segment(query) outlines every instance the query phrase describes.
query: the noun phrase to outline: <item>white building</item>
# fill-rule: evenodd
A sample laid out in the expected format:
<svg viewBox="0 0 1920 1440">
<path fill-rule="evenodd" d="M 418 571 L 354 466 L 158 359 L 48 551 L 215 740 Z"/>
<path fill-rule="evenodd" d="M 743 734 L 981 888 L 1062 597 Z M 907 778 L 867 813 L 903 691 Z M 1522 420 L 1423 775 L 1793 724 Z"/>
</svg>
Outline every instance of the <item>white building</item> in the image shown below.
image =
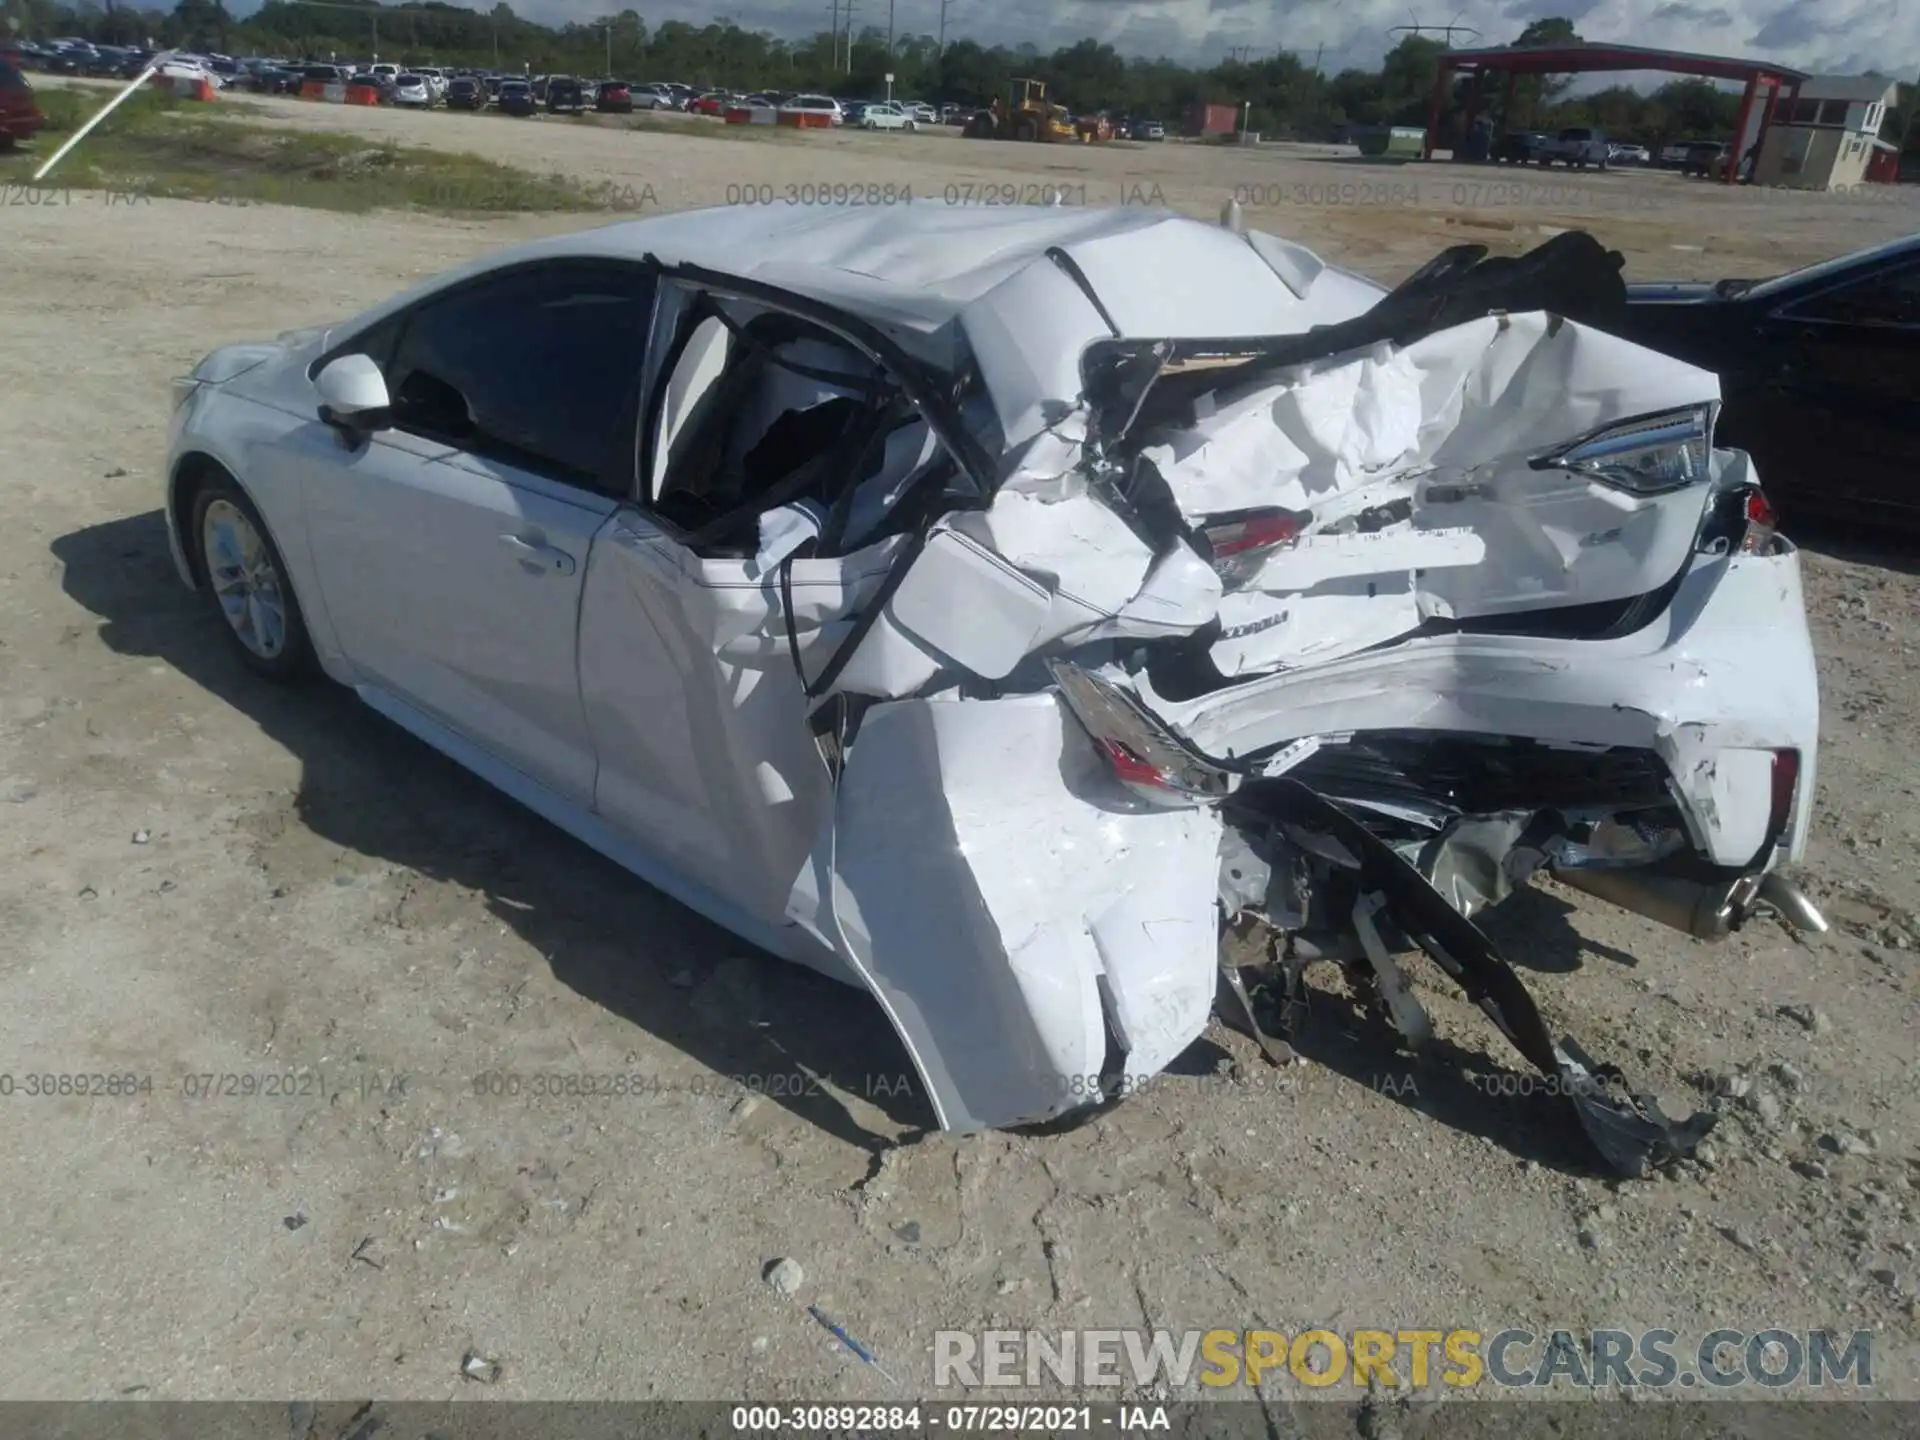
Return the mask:
<svg viewBox="0 0 1920 1440">
<path fill-rule="evenodd" d="M 1824 190 L 1855 187 L 1863 182 L 1886 116 L 1897 100 L 1897 81 L 1880 77 L 1813 76 L 1777 99 L 1751 179 L 1757 184 Z"/>
</svg>

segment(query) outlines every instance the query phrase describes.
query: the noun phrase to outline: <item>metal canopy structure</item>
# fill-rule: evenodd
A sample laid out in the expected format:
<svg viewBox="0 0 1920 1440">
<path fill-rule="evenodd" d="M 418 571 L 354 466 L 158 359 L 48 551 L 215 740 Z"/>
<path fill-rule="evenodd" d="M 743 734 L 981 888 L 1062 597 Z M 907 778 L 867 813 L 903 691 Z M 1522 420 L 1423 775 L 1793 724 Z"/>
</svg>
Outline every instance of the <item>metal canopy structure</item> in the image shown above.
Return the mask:
<svg viewBox="0 0 1920 1440">
<path fill-rule="evenodd" d="M 1497 47 L 1442 52 L 1432 98 L 1423 158 L 1432 159 L 1434 139 L 1455 75 L 1505 74 L 1506 80 L 1502 116 L 1511 106 L 1515 77 L 1522 75 L 1655 71 L 1746 83 L 1734 137 L 1734 153 L 1724 178 L 1730 184 L 1737 178 L 1743 140 L 1763 91 L 1766 96 L 1753 146 L 1761 143 L 1776 100 L 1783 90 L 1795 99 L 1808 73 L 1779 65 L 1726 57 L 1621 45 L 1584 43 L 1525 47 Z M 1471 129 L 1478 108 L 1479 86 L 1470 89 L 1464 125 Z"/>
</svg>

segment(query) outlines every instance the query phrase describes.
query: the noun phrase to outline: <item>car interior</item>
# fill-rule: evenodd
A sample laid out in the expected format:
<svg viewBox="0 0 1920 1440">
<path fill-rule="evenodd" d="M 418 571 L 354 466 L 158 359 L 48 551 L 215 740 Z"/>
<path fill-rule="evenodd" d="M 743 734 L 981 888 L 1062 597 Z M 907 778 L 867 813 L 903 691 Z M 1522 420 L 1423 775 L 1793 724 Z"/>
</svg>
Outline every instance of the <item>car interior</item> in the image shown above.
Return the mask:
<svg viewBox="0 0 1920 1440">
<path fill-rule="evenodd" d="M 813 519 L 822 555 L 861 540 L 911 482 L 945 459 L 928 423 L 883 368 L 828 330 L 783 312 L 703 296 L 682 320 L 655 406 L 651 507 L 655 514 L 685 532 L 688 547 L 708 557 L 744 557 L 757 553 L 761 516 L 782 507 L 799 506 Z"/>
</svg>

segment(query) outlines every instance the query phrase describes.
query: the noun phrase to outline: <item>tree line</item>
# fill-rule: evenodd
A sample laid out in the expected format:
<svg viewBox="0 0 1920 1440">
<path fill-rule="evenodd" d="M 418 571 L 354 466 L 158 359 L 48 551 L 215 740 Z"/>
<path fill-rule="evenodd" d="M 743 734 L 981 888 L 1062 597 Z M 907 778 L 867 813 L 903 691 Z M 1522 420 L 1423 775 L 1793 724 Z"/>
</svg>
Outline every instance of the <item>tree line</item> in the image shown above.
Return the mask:
<svg viewBox="0 0 1920 1440">
<path fill-rule="evenodd" d="M 105 43 L 160 45 L 228 54 L 371 60 L 659 81 L 738 90 L 822 91 L 850 98 L 879 98 L 892 72 L 894 97 L 982 106 L 1020 75 L 1046 80 L 1051 97 L 1079 112 L 1105 111 L 1178 123 L 1198 102 L 1243 106 L 1247 127 L 1275 139 L 1331 140 L 1362 126 L 1426 125 L 1443 42 L 1411 34 L 1387 53 L 1378 69 L 1346 68 L 1330 75 L 1290 52 L 1199 68 L 1162 59 L 1129 58 L 1090 38 L 1045 54 L 1030 44 L 1012 48 L 914 33 L 898 35 L 889 55 L 887 33 L 877 27 L 792 41 L 724 22 L 699 26 L 671 20 L 652 28 L 634 9 L 551 28 L 521 17 L 506 2 L 475 10 L 433 0 L 391 6 L 355 0 L 270 0 L 244 20 L 229 13 L 220 0 L 181 0 L 170 12 L 99 0 L 2 0 L 22 37 L 76 36 Z M 1501 115 L 1505 77 L 1457 78 L 1444 106 L 1436 143 L 1449 146 L 1460 134 L 1472 84 L 1484 86 L 1475 108 L 1513 129 L 1552 130 L 1577 123 L 1598 126 L 1615 140 L 1657 145 L 1681 138 L 1729 139 L 1741 98 L 1699 78 L 1674 79 L 1645 94 L 1621 84 L 1575 97 L 1565 77 L 1518 77 L 1508 113 Z M 1570 19 L 1534 20 L 1510 42 L 1517 47 L 1576 42 L 1581 39 Z M 1903 133 L 1903 116 L 1894 116 L 1888 134 Z"/>
</svg>

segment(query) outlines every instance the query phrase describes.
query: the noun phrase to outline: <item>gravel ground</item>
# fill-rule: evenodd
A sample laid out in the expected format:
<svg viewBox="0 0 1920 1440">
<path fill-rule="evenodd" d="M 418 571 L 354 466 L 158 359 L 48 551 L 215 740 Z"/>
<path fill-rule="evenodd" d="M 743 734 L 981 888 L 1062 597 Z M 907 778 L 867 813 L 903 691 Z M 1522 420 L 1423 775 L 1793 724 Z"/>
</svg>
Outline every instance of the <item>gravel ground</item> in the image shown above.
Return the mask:
<svg viewBox="0 0 1920 1440">
<path fill-rule="evenodd" d="M 900 1084 L 906 1058 L 864 997 L 767 960 L 597 859 L 335 691 L 274 691 L 230 662 L 215 623 L 172 579 L 158 510 L 168 379 L 216 344 L 339 316 L 504 240 L 580 223 L 578 217 L 475 222 L 165 202 L 107 207 L 75 202 L 5 210 L 0 363 L 0 851 L 15 858 L 0 874 L 0 1071 L 15 1078 L 0 1119 L 11 1234 L 0 1282 L 0 1397 L 472 1395 L 461 1357 L 475 1351 L 502 1366 L 490 1394 L 524 1398 L 889 1397 L 929 1392 L 932 1333 L 948 1327 L 1628 1327 L 1873 1329 L 1879 1393 L 1915 1399 L 1916 960 L 1920 960 L 1920 564 L 1821 538 L 1805 558 L 1826 705 L 1818 816 L 1805 879 L 1836 929 L 1803 945 L 1771 925 L 1709 948 L 1544 884 L 1491 921 L 1552 1019 L 1688 1107 L 1717 1076 L 1752 1078 L 1704 1163 L 1658 1183 L 1607 1184 L 1542 1100 L 1487 1100 L 1441 1074 L 1404 1075 L 1327 1008 L 1308 1043 L 1315 1062 L 1274 1071 L 1237 1034 L 1211 1033 L 1165 1082 L 1069 1134 L 946 1138 Z M 1130 185 L 1206 214 L 1236 185 L 1298 187 L 1301 200 L 1253 217 L 1388 280 L 1460 235 L 1582 222 L 1560 202 L 1454 205 L 1452 186 L 1492 183 L 1463 169 L 1381 170 L 1299 154 L 977 146 L 942 135 L 748 140 L 282 104 L 284 122 L 423 136 L 514 163 L 651 188 L 663 207 L 724 201 L 727 186 L 870 183 Z M 1645 275 L 1767 270 L 1916 226 L 1888 202 L 1748 197 L 1656 175 L 1529 176 L 1525 186 L 1585 190 L 1589 222 Z M 487 1071 L 652 1076 L 642 1095 L 582 1100 L 477 1096 L 472 1077 Z M 28 1098 L 25 1075 L 144 1076 L 151 1085 L 123 1098 Z M 840 1351 L 803 1312 L 815 1300 L 881 1353 L 901 1391 Z M 1441 1032 L 1500 1055 L 1479 1016 L 1426 986 Z M 1420 203 L 1311 203 L 1313 185 L 1418 186 Z M 818 1094 L 755 1098 L 725 1077 L 805 1071 L 824 1078 Z M 202 1094 L 224 1076 L 300 1076 L 289 1094 Z M 805 1271 L 791 1299 L 760 1279 L 777 1256 Z"/>
</svg>

